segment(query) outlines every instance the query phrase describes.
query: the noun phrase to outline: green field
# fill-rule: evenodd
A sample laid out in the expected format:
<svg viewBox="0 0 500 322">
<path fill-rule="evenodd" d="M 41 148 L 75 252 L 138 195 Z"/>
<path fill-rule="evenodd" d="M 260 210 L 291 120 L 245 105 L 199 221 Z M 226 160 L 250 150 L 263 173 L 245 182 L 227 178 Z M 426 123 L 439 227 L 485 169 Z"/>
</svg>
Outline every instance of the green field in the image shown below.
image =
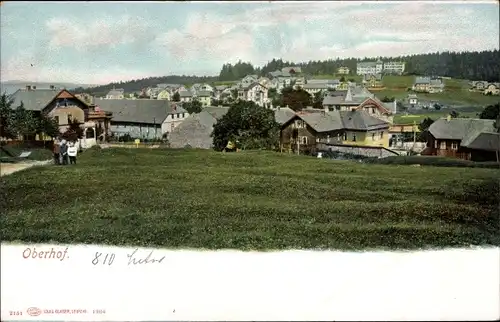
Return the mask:
<svg viewBox="0 0 500 322">
<path fill-rule="evenodd" d="M 124 245 L 207 248 L 268 249 L 306 248 L 333 249 L 403 248 L 500 244 L 497 216 L 498 205 L 483 201 L 481 189 L 500 177 L 498 170 L 469 168 L 423 167 L 375 165 L 266 152 L 219 153 L 211 151 L 155 149 L 93 149 L 82 154 L 76 166 L 50 166 L 33 168 L 0 178 L 4 197 L 0 200 L 2 241 L 89 243 Z"/>
<path fill-rule="evenodd" d="M 444 79 L 445 91 L 442 93 L 429 94 L 425 93 L 417 93 L 418 96 L 421 101 L 438 101 L 445 104 L 484 106 L 499 103 L 500 97 L 496 96 L 486 96 L 480 93 L 474 92 L 469 92 L 467 81 L 459 79 Z M 407 89 L 412 87 L 416 76 L 402 75 L 403 76 L 394 75 L 387 75 L 383 77 L 383 82 L 385 89 L 379 91 L 373 90 L 374 94 L 381 99 L 386 96 L 389 97 L 394 97 L 398 100 L 402 100 L 406 99 L 409 93 Z M 331 75 L 326 74 L 311 76 L 315 79 L 339 79 L 343 76 L 347 79 L 354 79 L 357 83 L 361 83 L 362 77 L 358 75 Z"/>
<path fill-rule="evenodd" d="M 399 114 L 394 116 L 394 121 L 393 119 L 394 124 L 412 124 L 415 122 L 418 124 L 423 120 L 428 117 L 434 120 L 444 117 L 448 116 L 449 112 L 435 111 L 436 112 L 431 112 L 419 114 L 413 114 L 405 115 Z M 476 118 L 478 117 L 478 112 L 459 112 L 459 117 Z"/>
</svg>

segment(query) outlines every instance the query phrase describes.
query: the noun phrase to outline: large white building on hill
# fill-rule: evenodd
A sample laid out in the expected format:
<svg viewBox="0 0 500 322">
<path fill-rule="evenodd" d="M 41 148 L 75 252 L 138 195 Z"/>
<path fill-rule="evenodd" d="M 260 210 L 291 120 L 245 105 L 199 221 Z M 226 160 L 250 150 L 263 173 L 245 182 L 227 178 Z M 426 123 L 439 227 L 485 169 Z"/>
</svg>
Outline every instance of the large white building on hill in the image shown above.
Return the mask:
<svg viewBox="0 0 500 322">
<path fill-rule="evenodd" d="M 401 75 L 405 70 L 405 62 L 396 62 L 398 61 L 385 62 L 385 63 L 379 60 L 376 62 L 363 62 L 357 63 L 357 69 L 356 71 L 358 75 L 377 74 L 381 73 L 392 74 L 397 74 Z"/>
</svg>

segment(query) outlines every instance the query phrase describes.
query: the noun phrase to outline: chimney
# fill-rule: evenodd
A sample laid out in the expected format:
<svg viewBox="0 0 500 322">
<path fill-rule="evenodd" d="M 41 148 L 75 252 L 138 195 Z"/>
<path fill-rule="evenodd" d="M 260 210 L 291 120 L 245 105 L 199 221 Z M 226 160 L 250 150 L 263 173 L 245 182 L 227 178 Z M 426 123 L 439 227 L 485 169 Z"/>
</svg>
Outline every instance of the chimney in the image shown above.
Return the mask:
<svg viewBox="0 0 500 322">
<path fill-rule="evenodd" d="M 30 91 L 31 90 L 31 86 L 30 85 L 26 85 L 26 90 Z"/>
</svg>

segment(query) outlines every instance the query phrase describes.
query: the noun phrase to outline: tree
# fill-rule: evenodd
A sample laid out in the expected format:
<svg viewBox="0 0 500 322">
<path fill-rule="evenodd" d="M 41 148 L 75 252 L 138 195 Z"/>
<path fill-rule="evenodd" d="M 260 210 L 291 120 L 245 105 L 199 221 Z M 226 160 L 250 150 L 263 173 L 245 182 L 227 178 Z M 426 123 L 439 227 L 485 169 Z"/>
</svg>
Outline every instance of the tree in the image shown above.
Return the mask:
<svg viewBox="0 0 500 322">
<path fill-rule="evenodd" d="M 13 112 L 12 108 L 13 100 L 9 99 L 6 93 L 3 93 L 0 97 L 0 138 L 9 138 L 11 139 L 15 137 L 15 135 L 12 131 L 10 127 L 10 120 L 12 116 Z"/>
<path fill-rule="evenodd" d="M 13 134 L 14 138 L 21 138 L 23 139 L 27 136 L 32 136 L 36 134 L 37 130 L 37 125 L 38 121 L 33 112 L 29 111 L 24 108 L 24 104 L 21 102 L 20 106 L 13 110 L 9 118 L 7 123 L 8 131 Z"/>
<path fill-rule="evenodd" d="M 437 103 L 434 103 L 433 106 L 435 110 L 440 110 L 441 109 L 441 105 Z"/>
<path fill-rule="evenodd" d="M 276 88 L 269 88 L 268 93 L 268 97 L 271 101 L 277 98 L 278 95 L 277 90 Z"/>
<path fill-rule="evenodd" d="M 383 102 L 394 102 L 395 98 L 396 97 L 391 97 L 385 96 L 380 100 Z"/>
<path fill-rule="evenodd" d="M 37 130 L 37 134 L 49 136 L 53 138 L 57 137 L 60 133 L 59 130 L 59 126 L 56 120 L 43 113 L 39 117 L 38 121 Z"/>
<path fill-rule="evenodd" d="M 498 118 L 500 114 L 500 104 L 498 103 L 494 105 L 490 105 L 484 108 L 484 110 L 479 114 L 479 118 L 482 119 L 492 119 L 494 120 Z"/>
<path fill-rule="evenodd" d="M 346 80 L 345 76 L 342 76 L 339 81 L 343 83 L 344 82 L 346 82 Z"/>
<path fill-rule="evenodd" d="M 188 102 L 183 104 L 183 108 L 190 114 L 196 114 L 201 112 L 202 110 L 202 103 L 197 100 L 193 100 L 192 102 Z"/>
<path fill-rule="evenodd" d="M 288 106 L 295 111 L 299 111 L 303 109 L 312 104 L 312 99 L 310 94 L 306 91 L 302 89 L 294 89 L 289 87 L 283 89 L 282 92 L 281 106 Z"/>
<path fill-rule="evenodd" d="M 452 110 L 449 114 L 451 118 L 457 118 L 459 117 L 459 113 L 454 110 Z"/>
<path fill-rule="evenodd" d="M 427 142 L 429 137 L 429 132 L 428 130 L 430 126 L 434 123 L 434 120 L 429 117 L 423 119 L 418 126 L 420 131 L 420 132 L 418 136 L 418 141 L 423 142 Z"/>
<path fill-rule="evenodd" d="M 279 142 L 279 134 L 280 126 L 275 120 L 274 111 L 260 106 L 250 101 L 239 101 L 231 106 L 228 111 L 215 125 L 212 133 L 214 150 L 220 151 L 224 150 L 229 142 L 238 143 L 244 149 L 248 149 L 271 148 L 277 146 Z"/>
<path fill-rule="evenodd" d="M 323 107 L 323 101 L 324 95 L 323 91 L 319 91 L 314 94 L 313 101 L 313 108 L 320 109 Z"/>
<path fill-rule="evenodd" d="M 175 102 L 179 102 L 180 100 L 180 96 L 179 92 L 175 92 L 172 97 L 172 100 Z"/>
<path fill-rule="evenodd" d="M 66 139 L 68 141 L 74 142 L 78 140 L 79 139 L 83 138 L 84 133 L 84 129 L 81 126 L 77 119 L 73 118 L 74 119 L 69 120 L 69 126 L 67 130 L 63 133 L 62 138 Z"/>
</svg>

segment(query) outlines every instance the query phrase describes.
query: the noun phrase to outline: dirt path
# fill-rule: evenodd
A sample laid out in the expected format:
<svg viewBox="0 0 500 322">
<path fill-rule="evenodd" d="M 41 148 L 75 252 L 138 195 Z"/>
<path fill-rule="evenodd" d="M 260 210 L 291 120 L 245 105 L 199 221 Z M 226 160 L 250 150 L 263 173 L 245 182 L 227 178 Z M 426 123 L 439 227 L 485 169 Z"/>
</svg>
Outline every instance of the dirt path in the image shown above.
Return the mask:
<svg viewBox="0 0 500 322">
<path fill-rule="evenodd" d="M 29 168 L 33 166 L 42 165 L 44 165 L 52 163 L 52 160 L 48 160 L 44 161 L 31 161 L 19 163 L 0 163 L 0 176 L 8 175 L 13 173 L 19 171 Z"/>
</svg>

